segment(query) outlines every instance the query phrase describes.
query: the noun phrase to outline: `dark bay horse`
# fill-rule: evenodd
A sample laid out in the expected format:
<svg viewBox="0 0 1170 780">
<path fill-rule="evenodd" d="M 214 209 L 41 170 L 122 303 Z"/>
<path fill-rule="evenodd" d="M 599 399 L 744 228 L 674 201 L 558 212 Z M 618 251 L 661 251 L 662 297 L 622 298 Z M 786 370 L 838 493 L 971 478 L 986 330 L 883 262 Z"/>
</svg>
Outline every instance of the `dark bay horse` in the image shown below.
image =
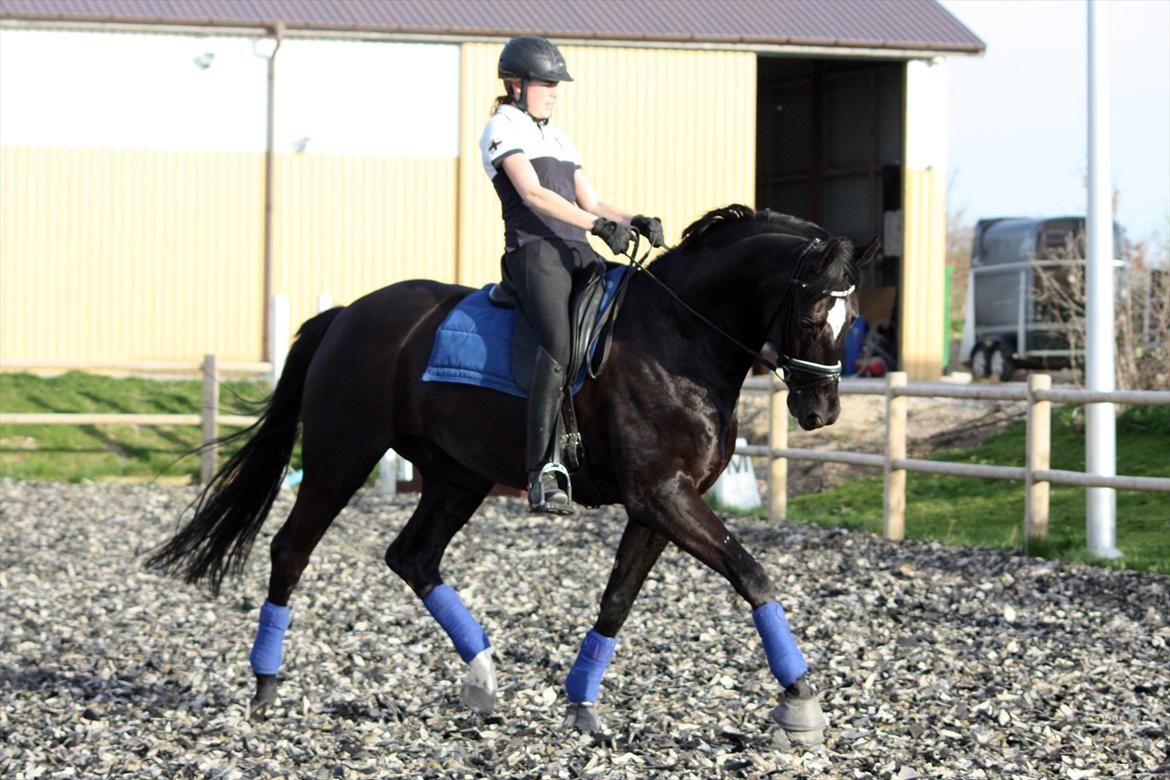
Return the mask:
<svg viewBox="0 0 1170 780">
<path fill-rule="evenodd" d="M 681 242 L 634 275 L 614 330 L 609 366 L 575 397 L 589 477 L 576 484 L 573 498 L 584 505 L 623 504 L 628 520 L 593 628 L 586 636 L 565 684 L 570 704 L 566 724 L 589 732 L 601 727 L 592 707 L 617 636 L 649 571 L 670 541 L 722 575 L 748 604 L 782 693 L 773 718 L 791 734 L 815 739 L 826 724 L 770 578 L 702 499 L 734 454 L 739 390 L 761 348 L 787 368 L 790 411 L 805 430 L 833 423 L 839 414 L 837 387 L 844 337 L 856 314 L 858 269 L 877 252 L 876 239 L 857 262 L 850 242 L 794 217 L 734 205 L 710 212 L 686 229 Z M 443 553 L 495 484 L 524 487 L 524 400 L 483 388 L 421 381 L 439 322 L 471 289 L 432 281 L 397 283 L 304 322 L 291 349 L 282 375 L 258 423 L 236 435 L 247 442 L 220 470 L 195 503 L 193 518 L 151 556 L 147 565 L 220 590 L 225 575 L 240 572 L 281 484 L 301 424 L 304 478 L 291 513 L 272 541 L 270 582 L 250 660 L 257 678 L 256 710 L 274 702 L 290 597 L 319 540 L 389 447 L 410 460 L 423 476 L 422 496 L 411 518 L 385 552 L 385 561 L 420 597 L 469 665 L 462 701 L 479 712 L 491 712 L 497 692 L 489 639 L 439 573 Z"/>
</svg>

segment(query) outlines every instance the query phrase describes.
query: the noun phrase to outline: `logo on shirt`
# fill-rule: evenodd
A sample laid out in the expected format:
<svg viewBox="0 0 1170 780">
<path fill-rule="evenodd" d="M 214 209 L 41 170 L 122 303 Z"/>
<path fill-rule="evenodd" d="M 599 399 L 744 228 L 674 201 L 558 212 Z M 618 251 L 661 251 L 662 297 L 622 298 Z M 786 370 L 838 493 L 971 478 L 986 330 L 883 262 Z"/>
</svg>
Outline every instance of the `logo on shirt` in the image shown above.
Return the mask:
<svg viewBox="0 0 1170 780">
<path fill-rule="evenodd" d="M 489 145 L 489 152 L 494 152 L 500 145 L 501 141 L 497 139 L 493 139 Z"/>
</svg>

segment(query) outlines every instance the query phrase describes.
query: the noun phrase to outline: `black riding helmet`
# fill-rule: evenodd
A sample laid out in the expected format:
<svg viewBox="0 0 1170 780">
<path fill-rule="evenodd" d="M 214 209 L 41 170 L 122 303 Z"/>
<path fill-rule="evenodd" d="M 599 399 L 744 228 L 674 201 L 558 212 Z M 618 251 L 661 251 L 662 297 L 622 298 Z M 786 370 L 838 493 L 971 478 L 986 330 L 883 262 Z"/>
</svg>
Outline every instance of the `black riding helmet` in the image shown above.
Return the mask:
<svg viewBox="0 0 1170 780">
<path fill-rule="evenodd" d="M 505 46 L 499 59 L 498 74 L 501 79 L 509 76 L 519 78 L 521 82 L 521 89 L 518 107 L 527 114 L 527 89 L 530 78 L 557 82 L 574 81 L 567 69 L 564 58 L 558 48 L 545 38 L 534 36 L 522 36 L 511 39 Z"/>
</svg>

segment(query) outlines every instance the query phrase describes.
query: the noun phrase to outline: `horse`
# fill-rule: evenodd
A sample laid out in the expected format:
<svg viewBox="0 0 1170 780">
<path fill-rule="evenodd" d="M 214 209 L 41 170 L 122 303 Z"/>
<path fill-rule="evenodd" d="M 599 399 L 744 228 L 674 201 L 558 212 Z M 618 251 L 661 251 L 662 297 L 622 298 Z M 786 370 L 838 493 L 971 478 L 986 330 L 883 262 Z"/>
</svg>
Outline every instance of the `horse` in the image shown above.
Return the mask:
<svg viewBox="0 0 1170 780">
<path fill-rule="evenodd" d="M 734 455 L 740 387 L 756 360 L 786 373 L 789 411 L 806 431 L 834 423 L 840 412 L 838 388 L 844 337 L 857 314 L 858 270 L 878 252 L 876 237 L 857 260 L 852 242 L 796 217 L 734 204 L 709 212 L 685 229 L 680 242 L 632 273 L 612 334 L 608 364 L 574 399 L 585 459 L 581 477 L 575 476 L 574 502 L 588 506 L 623 504 L 628 517 L 593 627 L 586 635 L 564 685 L 569 703 L 564 726 L 591 733 L 604 729 L 595 709 L 603 673 L 642 584 L 667 544 L 673 543 L 722 576 L 748 605 L 781 691 L 771 718 L 795 740 L 819 741 L 827 724 L 771 579 L 702 498 Z M 261 713 L 276 700 L 281 647 L 289 622 L 290 598 L 321 537 L 389 448 L 408 459 L 422 475 L 421 497 L 410 519 L 385 551 L 385 564 L 405 581 L 450 637 L 467 668 L 460 701 L 480 714 L 494 710 L 497 690 L 489 638 L 439 572 L 445 549 L 497 483 L 523 490 L 525 401 L 490 389 L 421 380 L 440 323 L 471 288 L 428 280 L 398 282 L 311 318 L 300 327 L 279 380 L 255 425 L 229 436 L 244 442 L 193 502 L 193 516 L 172 538 L 154 549 L 146 565 L 219 593 L 225 576 L 239 574 L 279 489 L 301 426 L 304 477 L 292 510 L 272 541 L 270 580 L 250 658 L 257 685 L 251 712 Z"/>
</svg>

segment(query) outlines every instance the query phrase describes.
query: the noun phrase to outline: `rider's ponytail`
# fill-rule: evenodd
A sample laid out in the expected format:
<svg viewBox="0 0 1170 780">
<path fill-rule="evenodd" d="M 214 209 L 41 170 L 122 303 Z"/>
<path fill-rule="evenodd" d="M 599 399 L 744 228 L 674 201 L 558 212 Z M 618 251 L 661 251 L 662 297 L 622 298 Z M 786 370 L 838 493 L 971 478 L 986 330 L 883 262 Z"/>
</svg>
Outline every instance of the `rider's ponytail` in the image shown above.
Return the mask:
<svg viewBox="0 0 1170 780">
<path fill-rule="evenodd" d="M 494 115 L 501 105 L 514 105 L 517 103 L 511 94 L 511 90 L 508 83 L 509 79 L 504 79 L 506 93 L 495 98 L 489 115 Z"/>
</svg>

